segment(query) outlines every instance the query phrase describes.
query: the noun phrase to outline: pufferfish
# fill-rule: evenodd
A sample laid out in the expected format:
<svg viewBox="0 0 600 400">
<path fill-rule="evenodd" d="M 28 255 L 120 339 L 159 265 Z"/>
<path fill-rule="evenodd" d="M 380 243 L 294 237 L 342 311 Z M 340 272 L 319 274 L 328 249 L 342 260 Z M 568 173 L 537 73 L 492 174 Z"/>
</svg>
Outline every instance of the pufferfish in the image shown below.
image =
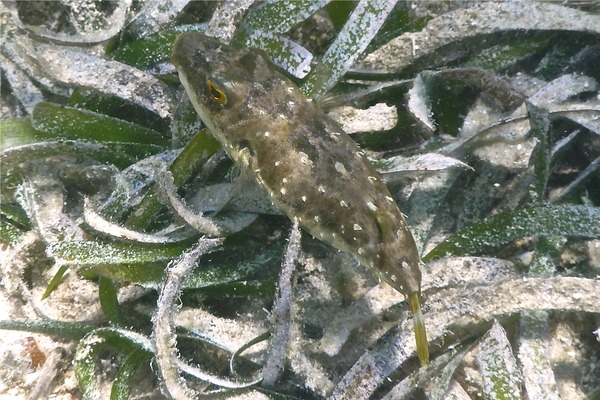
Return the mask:
<svg viewBox="0 0 600 400">
<path fill-rule="evenodd" d="M 420 258 L 408 225 L 381 177 L 354 141 L 318 107 L 306 97 L 292 81 L 278 71 L 277 67 L 260 51 L 253 49 L 237 50 L 223 44 L 216 39 L 197 32 L 188 32 L 177 36 L 171 59 L 178 72 L 180 80 L 198 114 L 229 155 L 244 173 L 253 177 L 269 194 L 273 203 L 291 219 L 296 218 L 302 228 L 316 238 L 352 255 L 361 263 L 378 271 L 385 282 L 407 297 L 413 316 L 418 356 L 422 365 L 427 364 L 429 357 L 426 333 L 420 305 Z"/>
</svg>

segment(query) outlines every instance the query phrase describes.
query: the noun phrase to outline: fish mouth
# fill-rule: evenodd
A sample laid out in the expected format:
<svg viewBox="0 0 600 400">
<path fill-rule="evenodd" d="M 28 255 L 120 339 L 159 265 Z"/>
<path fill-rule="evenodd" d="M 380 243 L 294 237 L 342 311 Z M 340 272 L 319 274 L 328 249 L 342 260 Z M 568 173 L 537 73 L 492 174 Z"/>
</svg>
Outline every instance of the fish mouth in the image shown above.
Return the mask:
<svg viewBox="0 0 600 400">
<path fill-rule="evenodd" d="M 197 51 L 198 46 L 197 42 L 202 39 L 194 35 L 190 35 L 190 33 L 183 33 L 177 36 L 173 44 L 172 51 L 170 58 L 171 63 L 178 69 L 182 66 L 189 62 L 189 58 Z"/>
<path fill-rule="evenodd" d="M 173 48 L 170 59 L 173 64 L 177 67 L 188 65 L 192 65 L 200 63 L 204 64 L 208 64 L 212 61 L 208 58 L 212 55 L 215 56 L 222 52 L 222 48 L 223 44 L 217 39 L 198 32 L 184 32 L 177 36 L 173 44 Z"/>
</svg>

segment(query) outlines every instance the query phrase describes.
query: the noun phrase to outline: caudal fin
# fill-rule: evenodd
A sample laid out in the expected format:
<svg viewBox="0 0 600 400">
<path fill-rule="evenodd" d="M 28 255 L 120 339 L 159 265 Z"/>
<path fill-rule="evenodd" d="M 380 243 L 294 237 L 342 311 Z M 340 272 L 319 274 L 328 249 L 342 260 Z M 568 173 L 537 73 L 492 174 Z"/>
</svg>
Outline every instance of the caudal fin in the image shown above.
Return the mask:
<svg viewBox="0 0 600 400">
<path fill-rule="evenodd" d="M 429 363 L 429 355 L 427 335 L 420 303 L 419 292 L 413 292 L 409 294 L 408 299 L 409 305 L 413 316 L 414 326 L 414 331 L 416 342 L 417 352 L 421 365 L 424 366 Z"/>
</svg>

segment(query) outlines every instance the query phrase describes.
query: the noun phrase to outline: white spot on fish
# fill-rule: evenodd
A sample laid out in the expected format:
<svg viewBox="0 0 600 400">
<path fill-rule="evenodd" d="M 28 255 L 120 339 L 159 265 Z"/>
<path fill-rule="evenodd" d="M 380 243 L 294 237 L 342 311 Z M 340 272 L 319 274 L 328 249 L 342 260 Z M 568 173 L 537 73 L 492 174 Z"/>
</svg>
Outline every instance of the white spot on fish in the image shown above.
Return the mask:
<svg viewBox="0 0 600 400">
<path fill-rule="evenodd" d="M 326 191 L 326 190 L 325 186 L 321 185 L 318 186 L 318 191 L 322 193 L 325 193 Z"/>
<path fill-rule="evenodd" d="M 287 181 L 287 178 L 283 177 L 285 178 L 282 178 L 282 181 L 284 184 L 287 183 L 288 179 Z"/>
<path fill-rule="evenodd" d="M 301 198 L 303 202 L 306 202 L 307 198 L 306 196 L 302 196 Z"/>
<path fill-rule="evenodd" d="M 284 114 L 278 114 L 278 118 L 283 120 L 287 119 L 286 115 Z"/>
<path fill-rule="evenodd" d="M 389 202 L 393 203 L 394 201 L 392 197 L 390 196 L 385 196 L 385 197 Z"/>
<path fill-rule="evenodd" d="M 264 134 L 265 137 L 269 137 L 270 133 L 269 131 L 265 131 Z"/>
<path fill-rule="evenodd" d="M 342 163 L 338 162 L 336 162 L 334 166 L 336 170 L 337 171 L 342 174 L 346 174 L 347 172 L 346 168 L 345 167 Z"/>
<path fill-rule="evenodd" d="M 356 231 L 361 231 L 362 229 L 362 227 L 358 224 L 355 223 L 353 226 L 353 229 Z"/>
<path fill-rule="evenodd" d="M 368 176 L 368 178 L 371 182 L 375 182 L 378 181 L 378 178 L 373 176 Z"/>
<path fill-rule="evenodd" d="M 393 273 L 390 277 L 390 279 L 394 282 L 398 281 L 397 280 L 396 274 L 395 276 Z"/>
<path fill-rule="evenodd" d="M 344 207 L 348 207 L 348 203 L 343 200 L 340 201 L 340 206 Z"/>
<path fill-rule="evenodd" d="M 367 202 L 367 205 L 368 209 L 374 212 L 375 211 L 377 211 L 377 206 L 375 206 L 373 202 Z"/>
<path fill-rule="evenodd" d="M 294 107 L 295 106 L 295 102 L 293 101 L 288 101 L 288 103 L 287 103 L 290 108 Z"/>
<path fill-rule="evenodd" d="M 294 92 L 294 88 L 292 87 L 288 87 L 286 88 L 288 92 L 288 93 L 292 93 Z"/>
<path fill-rule="evenodd" d="M 280 161 L 277 161 L 274 163 L 275 167 L 276 167 L 280 165 Z"/>
<path fill-rule="evenodd" d="M 361 246 L 360 248 L 358 248 L 357 252 L 359 253 L 357 254 L 363 255 L 365 252 L 363 248 Z"/>
<path fill-rule="evenodd" d="M 284 195 L 286 194 L 286 190 L 285 188 L 281 188 L 280 191 L 281 194 Z"/>
<path fill-rule="evenodd" d="M 320 221 L 320 217 L 318 216 L 314 216 L 314 218 L 315 222 L 319 223 Z"/>
</svg>

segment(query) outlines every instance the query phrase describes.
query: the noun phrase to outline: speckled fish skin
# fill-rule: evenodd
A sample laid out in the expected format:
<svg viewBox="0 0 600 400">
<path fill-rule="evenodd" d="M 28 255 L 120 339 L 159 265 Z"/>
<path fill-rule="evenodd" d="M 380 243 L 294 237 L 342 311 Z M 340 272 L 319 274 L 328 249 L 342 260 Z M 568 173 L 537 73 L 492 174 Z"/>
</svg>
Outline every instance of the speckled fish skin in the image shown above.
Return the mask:
<svg viewBox="0 0 600 400">
<path fill-rule="evenodd" d="M 317 106 L 307 99 L 293 82 L 277 71 L 276 67 L 257 50 L 236 50 L 200 33 L 184 33 L 177 38 L 171 59 L 195 109 L 232 159 L 252 176 L 268 191 L 274 204 L 290 218 L 297 218 L 301 226 L 313 236 L 355 256 L 362 264 L 375 268 L 392 287 L 414 300 L 411 309 L 417 308 L 420 316 L 419 296 L 421 276 L 419 268 L 420 258 L 407 224 L 380 176 L 353 140 Z"/>
</svg>

